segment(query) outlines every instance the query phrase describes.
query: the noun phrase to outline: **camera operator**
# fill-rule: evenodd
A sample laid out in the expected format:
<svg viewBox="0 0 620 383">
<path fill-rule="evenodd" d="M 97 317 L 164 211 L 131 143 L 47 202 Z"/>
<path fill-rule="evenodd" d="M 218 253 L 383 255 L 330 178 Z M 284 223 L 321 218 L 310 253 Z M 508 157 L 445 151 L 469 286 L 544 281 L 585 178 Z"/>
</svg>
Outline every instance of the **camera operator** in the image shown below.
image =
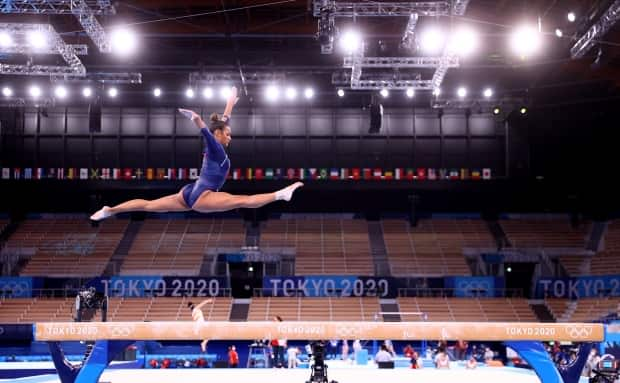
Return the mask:
<svg viewBox="0 0 620 383">
<path fill-rule="evenodd" d="M 592 370 L 593 375 L 589 380 L 590 383 L 614 383 L 620 376 L 619 369 L 620 371 L 620 365 L 613 355 L 609 354 L 606 354 L 601 357 L 596 366 Z"/>
</svg>

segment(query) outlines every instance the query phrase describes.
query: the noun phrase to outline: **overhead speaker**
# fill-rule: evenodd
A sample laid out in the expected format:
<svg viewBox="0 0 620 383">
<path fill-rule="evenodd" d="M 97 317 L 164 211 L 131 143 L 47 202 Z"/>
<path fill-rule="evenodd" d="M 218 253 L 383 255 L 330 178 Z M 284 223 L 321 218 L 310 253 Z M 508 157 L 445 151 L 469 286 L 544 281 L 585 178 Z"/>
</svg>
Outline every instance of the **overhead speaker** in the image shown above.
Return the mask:
<svg viewBox="0 0 620 383">
<path fill-rule="evenodd" d="M 370 123 L 369 134 L 378 134 L 381 129 L 383 113 L 383 106 L 380 104 L 376 104 L 374 103 L 370 105 Z"/>
<path fill-rule="evenodd" d="M 99 96 L 98 96 L 93 99 L 89 105 L 88 115 L 89 117 L 89 133 L 101 133 L 101 112 L 102 108 L 101 104 L 101 100 Z"/>
</svg>

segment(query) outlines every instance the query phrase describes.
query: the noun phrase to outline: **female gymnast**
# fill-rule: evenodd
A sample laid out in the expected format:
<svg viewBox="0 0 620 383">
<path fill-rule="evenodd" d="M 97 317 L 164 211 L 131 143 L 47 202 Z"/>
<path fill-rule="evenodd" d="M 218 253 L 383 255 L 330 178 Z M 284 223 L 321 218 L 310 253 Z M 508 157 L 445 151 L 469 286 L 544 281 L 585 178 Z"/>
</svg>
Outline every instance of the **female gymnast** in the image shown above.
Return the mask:
<svg viewBox="0 0 620 383">
<path fill-rule="evenodd" d="M 224 112 L 221 118 L 215 112 L 211 115 L 209 128 L 198 114 L 191 110 L 179 109 L 182 114 L 191 119 L 201 131 L 206 148 L 204 152 L 202 166 L 199 177 L 194 183 L 186 185 L 177 193 L 154 200 L 134 199 L 112 207 L 105 206 L 89 218 L 94 221 L 99 221 L 119 213 L 138 211 L 155 212 L 159 213 L 188 211 L 192 210 L 203 213 L 220 212 L 240 208 L 257 208 L 278 200 L 290 201 L 294 191 L 304 185 L 299 181 L 275 192 L 252 195 L 234 195 L 219 191 L 225 182 L 230 166 L 230 161 L 225 150 L 231 140 L 231 131 L 229 120 L 233 107 L 237 101 L 237 89 L 233 87 Z"/>
</svg>

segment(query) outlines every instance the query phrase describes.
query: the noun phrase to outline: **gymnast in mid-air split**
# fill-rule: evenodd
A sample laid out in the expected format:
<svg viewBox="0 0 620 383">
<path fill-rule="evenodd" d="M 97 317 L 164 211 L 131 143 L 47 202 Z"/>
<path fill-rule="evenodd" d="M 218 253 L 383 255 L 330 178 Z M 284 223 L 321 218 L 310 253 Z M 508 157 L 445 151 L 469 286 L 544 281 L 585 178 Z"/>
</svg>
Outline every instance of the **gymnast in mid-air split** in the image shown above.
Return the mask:
<svg viewBox="0 0 620 383">
<path fill-rule="evenodd" d="M 225 182 L 230 166 L 230 160 L 224 148 L 230 144 L 231 138 L 230 116 L 237 99 L 237 90 L 234 86 L 227 101 L 224 113 L 221 117 L 216 113 L 211 114 L 209 127 L 196 112 L 185 109 L 179 109 L 180 113 L 192 120 L 202 133 L 205 146 L 202 165 L 199 177 L 196 181 L 183 187 L 178 193 L 153 200 L 136 199 L 127 201 L 113 207 L 105 206 L 93 214 L 90 219 L 94 221 L 99 221 L 119 213 L 139 211 L 163 213 L 168 212 L 179 212 L 192 210 L 203 213 L 221 212 L 239 208 L 258 208 L 278 200 L 290 201 L 295 190 L 304 184 L 300 182 L 296 182 L 276 192 L 252 195 L 234 195 L 219 191 Z"/>
</svg>

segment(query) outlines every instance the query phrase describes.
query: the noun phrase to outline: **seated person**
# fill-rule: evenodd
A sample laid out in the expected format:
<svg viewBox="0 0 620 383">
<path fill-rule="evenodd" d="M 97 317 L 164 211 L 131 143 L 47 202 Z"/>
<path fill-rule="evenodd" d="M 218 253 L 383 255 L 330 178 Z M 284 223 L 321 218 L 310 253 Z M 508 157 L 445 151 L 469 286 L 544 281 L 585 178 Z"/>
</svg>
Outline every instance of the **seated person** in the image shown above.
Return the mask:
<svg viewBox="0 0 620 383">
<path fill-rule="evenodd" d="M 392 356 L 388 351 L 387 347 L 383 344 L 384 345 L 381 345 L 380 349 L 377 353 L 374 358 L 376 363 L 379 364 L 387 362 L 391 362 L 393 361 L 393 357 Z"/>
<path fill-rule="evenodd" d="M 477 362 L 473 355 L 468 360 L 466 364 L 466 369 L 475 369 L 477 366 Z"/>
<path fill-rule="evenodd" d="M 449 363 L 449 358 L 446 352 L 444 347 L 440 347 L 438 352 L 434 360 L 436 368 L 441 369 L 448 369 L 450 368 Z"/>
</svg>

